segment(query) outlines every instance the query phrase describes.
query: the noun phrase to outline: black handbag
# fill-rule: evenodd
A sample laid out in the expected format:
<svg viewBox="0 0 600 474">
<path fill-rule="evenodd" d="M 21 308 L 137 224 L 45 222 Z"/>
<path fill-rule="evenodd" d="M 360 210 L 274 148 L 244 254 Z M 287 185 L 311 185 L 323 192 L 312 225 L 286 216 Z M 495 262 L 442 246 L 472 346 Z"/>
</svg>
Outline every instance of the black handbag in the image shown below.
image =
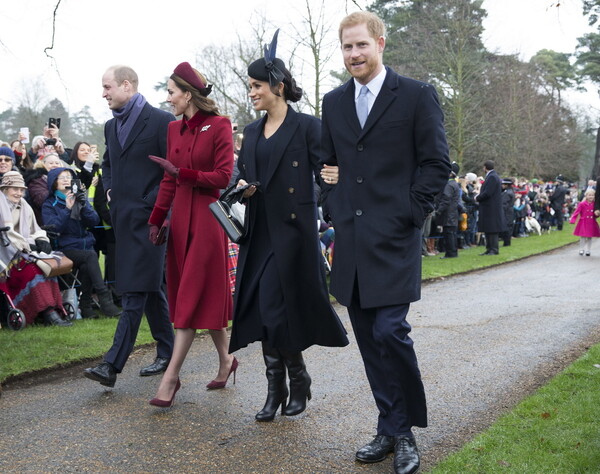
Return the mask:
<svg viewBox="0 0 600 474">
<path fill-rule="evenodd" d="M 238 187 L 234 185 L 225 190 L 218 200 L 209 204 L 209 208 L 232 242 L 237 243 L 242 242 L 247 235 L 248 231 L 248 219 L 250 202 L 247 199 L 242 205 L 243 194 L 245 190 L 251 186 L 259 187 L 261 183 L 255 182 Z"/>
</svg>

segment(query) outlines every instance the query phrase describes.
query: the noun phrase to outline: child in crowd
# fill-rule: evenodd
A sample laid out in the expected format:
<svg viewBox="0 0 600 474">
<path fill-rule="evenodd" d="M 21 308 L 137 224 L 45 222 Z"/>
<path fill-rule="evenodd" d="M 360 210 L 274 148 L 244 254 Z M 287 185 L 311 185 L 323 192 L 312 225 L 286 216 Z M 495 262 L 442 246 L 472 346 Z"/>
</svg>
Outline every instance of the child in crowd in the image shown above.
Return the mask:
<svg viewBox="0 0 600 474">
<path fill-rule="evenodd" d="M 582 255 L 591 256 L 591 243 L 593 237 L 600 237 L 600 228 L 596 220 L 594 213 L 595 190 L 590 189 L 585 192 L 584 199 L 578 205 L 570 219 L 570 223 L 575 223 L 579 215 L 579 218 L 575 228 L 573 234 L 580 237 L 580 246 L 579 255 L 584 256 Z"/>
</svg>

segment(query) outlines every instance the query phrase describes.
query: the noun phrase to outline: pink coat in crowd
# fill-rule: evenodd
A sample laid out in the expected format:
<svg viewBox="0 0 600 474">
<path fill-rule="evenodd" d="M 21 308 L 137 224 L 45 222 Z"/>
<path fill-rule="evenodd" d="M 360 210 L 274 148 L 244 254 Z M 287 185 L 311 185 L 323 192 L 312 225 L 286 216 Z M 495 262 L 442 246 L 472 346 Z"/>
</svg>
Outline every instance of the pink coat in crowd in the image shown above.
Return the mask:
<svg viewBox="0 0 600 474">
<path fill-rule="evenodd" d="M 594 202 L 589 202 L 585 200 L 579 203 L 575 211 L 571 216 L 570 223 L 574 223 L 579 215 L 579 219 L 573 233 L 574 235 L 582 237 L 600 237 L 600 228 L 596 220 L 594 213 Z"/>
</svg>

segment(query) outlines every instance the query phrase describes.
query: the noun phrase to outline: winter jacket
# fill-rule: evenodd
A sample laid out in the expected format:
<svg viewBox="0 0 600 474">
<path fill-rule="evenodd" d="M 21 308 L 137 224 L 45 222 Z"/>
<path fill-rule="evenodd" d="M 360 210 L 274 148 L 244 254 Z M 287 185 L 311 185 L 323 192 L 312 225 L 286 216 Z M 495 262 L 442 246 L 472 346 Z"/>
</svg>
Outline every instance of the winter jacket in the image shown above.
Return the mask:
<svg viewBox="0 0 600 474">
<path fill-rule="evenodd" d="M 95 238 L 87 228 L 98 225 L 100 220 L 98 215 L 86 199 L 85 204 L 81 206 L 80 217 L 80 221 L 71 217 L 72 209 L 68 209 L 63 196 L 54 190 L 53 186 L 59 174 L 65 170 L 70 171 L 74 178 L 76 177 L 75 171 L 69 168 L 58 168 L 48 172 L 48 185 L 49 195 L 42 207 L 42 216 L 45 227 L 52 232 L 60 233 L 57 244 L 59 250 L 74 249 L 87 250 L 94 249 Z"/>
</svg>

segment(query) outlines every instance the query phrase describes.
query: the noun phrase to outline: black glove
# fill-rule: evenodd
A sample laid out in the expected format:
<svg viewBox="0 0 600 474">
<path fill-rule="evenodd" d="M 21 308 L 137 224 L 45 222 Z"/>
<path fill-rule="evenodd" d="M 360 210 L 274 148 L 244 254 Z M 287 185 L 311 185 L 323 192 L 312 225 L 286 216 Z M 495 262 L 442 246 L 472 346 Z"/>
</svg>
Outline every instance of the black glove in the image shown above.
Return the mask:
<svg viewBox="0 0 600 474">
<path fill-rule="evenodd" d="M 82 192 L 76 194 L 76 202 L 78 202 L 81 204 L 85 205 L 87 201 L 87 199 L 86 195 Z"/>
<path fill-rule="evenodd" d="M 49 242 L 45 240 L 41 239 L 36 239 L 35 242 L 38 251 L 44 253 L 49 254 L 52 252 L 52 248 Z"/>
</svg>

